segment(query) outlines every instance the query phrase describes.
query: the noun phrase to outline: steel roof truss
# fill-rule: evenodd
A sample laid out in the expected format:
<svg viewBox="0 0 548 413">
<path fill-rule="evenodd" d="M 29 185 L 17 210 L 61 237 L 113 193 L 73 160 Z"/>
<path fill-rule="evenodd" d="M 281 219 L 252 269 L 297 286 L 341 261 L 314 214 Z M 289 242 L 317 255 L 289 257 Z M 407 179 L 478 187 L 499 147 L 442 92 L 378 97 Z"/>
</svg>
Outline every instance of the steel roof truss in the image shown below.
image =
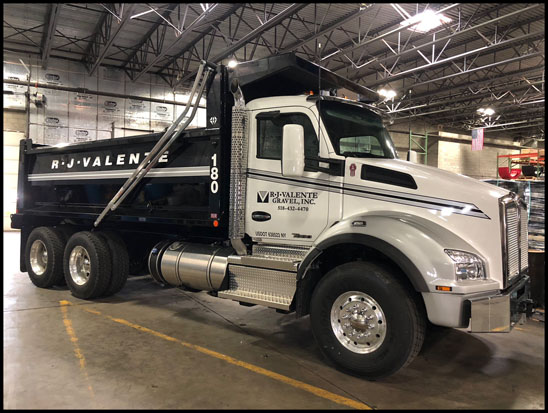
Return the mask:
<svg viewBox="0 0 548 413">
<path fill-rule="evenodd" d="M 54 37 L 56 30 L 58 19 L 62 5 L 57 3 L 52 3 L 50 6 L 50 11 L 48 21 L 44 26 L 44 34 L 42 42 L 42 53 L 41 57 L 42 61 L 42 67 L 46 69 Z"/>
</svg>

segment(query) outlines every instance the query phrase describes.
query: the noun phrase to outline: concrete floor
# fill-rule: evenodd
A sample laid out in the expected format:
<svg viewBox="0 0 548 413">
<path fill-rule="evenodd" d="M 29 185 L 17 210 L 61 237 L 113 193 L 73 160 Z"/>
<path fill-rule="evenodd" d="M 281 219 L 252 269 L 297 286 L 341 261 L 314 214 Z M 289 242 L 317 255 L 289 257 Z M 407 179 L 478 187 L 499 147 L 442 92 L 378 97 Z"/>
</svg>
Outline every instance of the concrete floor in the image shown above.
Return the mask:
<svg viewBox="0 0 548 413">
<path fill-rule="evenodd" d="M 33 286 L 27 276 L 18 271 L 19 233 L 4 233 L 4 409 L 78 408 L 145 409 L 335 409 L 361 407 L 384 409 L 545 409 L 544 322 L 531 321 L 514 329 L 510 334 L 469 334 L 463 330 L 442 329 L 428 336 L 421 353 L 411 365 L 388 379 L 371 382 L 339 372 L 324 361 L 312 336 L 308 317 L 300 319 L 258 306 L 249 308 L 232 301 L 214 298 L 206 294 L 161 288 L 148 277 L 131 277 L 122 292 L 112 297 L 91 302 L 74 298 L 66 288 L 40 289 Z"/>
</svg>

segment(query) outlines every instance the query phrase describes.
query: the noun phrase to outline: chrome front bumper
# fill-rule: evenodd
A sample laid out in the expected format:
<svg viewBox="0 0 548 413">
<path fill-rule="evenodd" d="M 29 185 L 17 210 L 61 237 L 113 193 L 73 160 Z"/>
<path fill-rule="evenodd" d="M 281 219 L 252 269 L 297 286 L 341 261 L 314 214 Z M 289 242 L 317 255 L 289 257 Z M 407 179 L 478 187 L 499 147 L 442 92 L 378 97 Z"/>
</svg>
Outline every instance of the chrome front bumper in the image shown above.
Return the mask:
<svg viewBox="0 0 548 413">
<path fill-rule="evenodd" d="M 496 295 L 478 298 L 470 298 L 471 310 L 470 332 L 509 332 L 512 328 L 520 319 L 524 313 L 532 312 L 532 301 L 530 298 L 530 277 L 524 274 L 521 279 L 505 290 Z"/>
</svg>

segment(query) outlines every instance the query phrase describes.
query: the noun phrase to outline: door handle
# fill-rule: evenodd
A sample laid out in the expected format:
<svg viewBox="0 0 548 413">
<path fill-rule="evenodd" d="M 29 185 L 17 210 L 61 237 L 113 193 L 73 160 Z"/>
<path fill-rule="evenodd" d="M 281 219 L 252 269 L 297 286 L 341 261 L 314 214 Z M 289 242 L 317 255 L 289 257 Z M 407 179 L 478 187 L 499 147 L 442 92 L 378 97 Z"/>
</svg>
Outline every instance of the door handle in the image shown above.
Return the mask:
<svg viewBox="0 0 548 413">
<path fill-rule="evenodd" d="M 252 214 L 252 219 L 255 221 L 263 222 L 271 219 L 271 215 L 269 213 L 261 211 L 254 211 Z"/>
</svg>

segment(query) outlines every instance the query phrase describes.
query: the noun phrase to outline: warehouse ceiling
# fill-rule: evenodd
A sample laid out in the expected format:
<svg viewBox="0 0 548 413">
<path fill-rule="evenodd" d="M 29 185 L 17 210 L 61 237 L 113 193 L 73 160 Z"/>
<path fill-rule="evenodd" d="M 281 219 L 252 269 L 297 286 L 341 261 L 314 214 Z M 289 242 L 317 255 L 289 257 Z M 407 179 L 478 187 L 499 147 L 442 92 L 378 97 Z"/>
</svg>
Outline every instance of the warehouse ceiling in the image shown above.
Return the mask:
<svg viewBox="0 0 548 413">
<path fill-rule="evenodd" d="M 545 5 L 540 3 L 400 3 L 125 3 L 8 4 L 4 6 L 4 51 L 39 54 L 45 67 L 51 57 L 81 61 L 92 75 L 100 65 L 123 69 L 134 82 L 147 73 L 159 74 L 171 87 L 184 87 L 190 83 L 201 59 L 226 64 L 229 60 L 244 61 L 289 52 L 315 62 L 349 79 L 374 89 L 389 92 L 380 105 L 394 121 L 405 119 L 422 120 L 446 128 L 470 129 L 483 126 L 489 138 L 504 132 L 515 139 L 544 139 L 544 73 Z M 430 29 L 412 17 L 426 11 L 437 16 L 438 26 Z"/>
</svg>

